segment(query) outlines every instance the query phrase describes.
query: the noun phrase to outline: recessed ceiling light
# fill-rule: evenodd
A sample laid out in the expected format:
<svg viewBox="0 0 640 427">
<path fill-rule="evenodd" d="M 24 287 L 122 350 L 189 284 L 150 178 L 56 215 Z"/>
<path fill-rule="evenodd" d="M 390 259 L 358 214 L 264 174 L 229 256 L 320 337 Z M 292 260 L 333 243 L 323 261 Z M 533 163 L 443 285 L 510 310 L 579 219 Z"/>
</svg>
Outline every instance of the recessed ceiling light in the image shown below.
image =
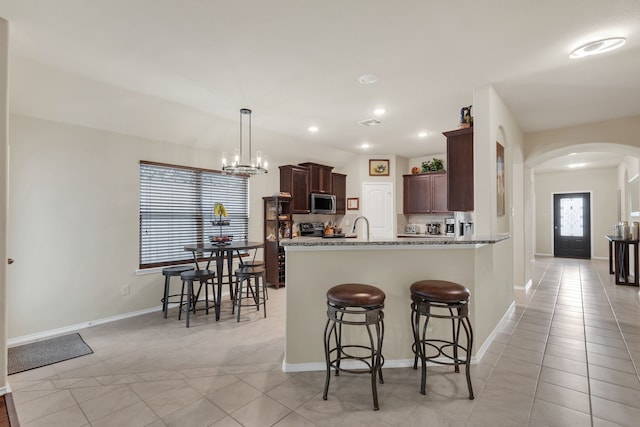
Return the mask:
<svg viewBox="0 0 640 427">
<path fill-rule="evenodd" d="M 359 77 L 358 80 L 361 84 L 366 84 L 364 85 L 372 84 L 378 81 L 378 77 L 372 74 L 364 74 Z"/>
<path fill-rule="evenodd" d="M 360 146 L 360 148 L 364 149 L 368 149 L 370 146 L 370 144 L 368 143 L 362 143 Z"/>
<path fill-rule="evenodd" d="M 570 53 L 570 58 L 577 58 L 603 53 L 620 47 L 625 44 L 627 38 L 621 37 L 615 37 L 611 38 L 603 39 L 591 42 L 577 48 Z"/>
<path fill-rule="evenodd" d="M 386 113 L 386 109 L 382 108 L 376 108 L 373 113 L 376 115 L 382 115 Z"/>
<path fill-rule="evenodd" d="M 586 166 L 586 163 L 575 163 L 573 164 L 569 164 L 568 167 L 571 168 L 578 168 Z"/>
<path fill-rule="evenodd" d="M 424 131 L 423 131 L 419 133 L 418 132 L 418 137 L 423 138 L 429 135 L 428 134 L 428 133 Z"/>
<path fill-rule="evenodd" d="M 316 126 L 310 126 L 309 128 L 308 126 L 308 131 L 313 133 L 318 132 L 319 128 Z"/>
</svg>

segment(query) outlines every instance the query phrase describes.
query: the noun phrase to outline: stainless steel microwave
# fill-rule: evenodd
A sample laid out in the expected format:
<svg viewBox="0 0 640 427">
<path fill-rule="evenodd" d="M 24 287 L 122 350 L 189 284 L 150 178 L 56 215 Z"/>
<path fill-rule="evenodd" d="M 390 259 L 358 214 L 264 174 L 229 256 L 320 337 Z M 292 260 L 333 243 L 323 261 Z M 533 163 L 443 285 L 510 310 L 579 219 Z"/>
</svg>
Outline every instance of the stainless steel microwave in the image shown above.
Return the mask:
<svg viewBox="0 0 640 427">
<path fill-rule="evenodd" d="M 310 193 L 310 209 L 312 214 L 336 214 L 336 199 L 335 195 L 326 194 L 322 193 Z"/>
</svg>

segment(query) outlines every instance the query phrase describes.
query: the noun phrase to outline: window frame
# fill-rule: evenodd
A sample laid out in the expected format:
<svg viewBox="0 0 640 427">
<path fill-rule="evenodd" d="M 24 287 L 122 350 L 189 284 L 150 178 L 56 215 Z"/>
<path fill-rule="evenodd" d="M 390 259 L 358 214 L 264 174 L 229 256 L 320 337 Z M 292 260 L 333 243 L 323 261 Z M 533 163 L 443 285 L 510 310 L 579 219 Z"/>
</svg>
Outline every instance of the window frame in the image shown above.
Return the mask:
<svg viewBox="0 0 640 427">
<path fill-rule="evenodd" d="M 209 237 L 221 233 L 233 236 L 233 240 L 247 240 L 249 233 L 249 176 L 242 174 L 229 175 L 216 170 L 140 160 L 139 165 L 139 236 L 138 266 L 140 270 L 144 270 L 193 262 L 192 253 L 181 249 L 186 244 L 198 244 L 209 243 Z M 220 228 L 211 224 L 215 220 L 212 207 L 215 202 L 223 203 L 227 209 L 230 225 Z"/>
</svg>

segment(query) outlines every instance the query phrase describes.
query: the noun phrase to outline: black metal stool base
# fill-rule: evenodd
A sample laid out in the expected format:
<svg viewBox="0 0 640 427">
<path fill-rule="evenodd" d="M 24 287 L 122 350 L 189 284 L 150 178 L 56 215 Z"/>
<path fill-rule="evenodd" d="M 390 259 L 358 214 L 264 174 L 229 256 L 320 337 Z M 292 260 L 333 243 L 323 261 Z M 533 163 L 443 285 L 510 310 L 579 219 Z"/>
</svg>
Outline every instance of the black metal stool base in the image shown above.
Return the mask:
<svg viewBox="0 0 640 427">
<path fill-rule="evenodd" d="M 184 290 L 179 294 L 169 294 L 170 290 L 170 281 L 171 277 L 180 277 L 181 273 L 194 270 L 194 266 L 174 266 L 170 267 L 165 267 L 162 271 L 163 276 L 165 276 L 164 289 L 163 297 L 161 299 L 163 314 L 164 318 L 167 318 L 168 310 L 168 304 L 171 302 L 170 299 L 179 297 L 182 298 L 182 293 Z"/>
<path fill-rule="evenodd" d="M 414 369 L 417 369 L 417 361 L 421 360 L 421 379 L 420 394 L 426 394 L 426 375 L 428 362 L 450 366 L 454 366 L 455 372 L 460 372 L 460 365 L 464 365 L 470 401 L 474 399 L 470 373 L 471 352 L 473 343 L 473 332 L 468 316 L 468 301 L 462 301 L 455 303 L 425 300 L 416 295 L 412 295 L 413 301 L 411 305 L 414 340 L 412 347 L 414 354 Z M 439 318 L 452 320 L 452 340 L 432 339 L 427 338 L 427 328 L 430 318 Z M 467 346 L 460 345 L 459 341 L 461 329 L 465 332 Z M 434 314 L 434 309 L 447 310 L 448 314 Z"/>
<path fill-rule="evenodd" d="M 232 315 L 237 308 L 237 322 L 240 322 L 241 308 L 253 306 L 258 312 L 262 304 L 265 319 L 267 317 L 266 306 L 266 302 L 268 298 L 266 292 L 266 282 L 265 278 L 266 270 L 261 266 L 252 267 L 246 266 L 235 271 L 236 280 L 235 297 L 233 303 Z M 247 294 L 243 296 L 243 286 L 246 284 L 244 291 Z"/>
<path fill-rule="evenodd" d="M 212 285 L 214 290 L 213 291 L 214 305 L 216 312 L 216 317 L 218 317 L 215 293 L 215 284 L 213 280 L 216 276 L 215 272 L 208 270 L 194 270 L 181 273 L 181 278 L 183 282 L 182 293 L 180 301 L 180 307 L 178 319 L 180 320 L 182 312 L 185 311 L 186 315 L 186 327 L 189 328 L 190 324 L 190 315 L 193 310 L 194 315 L 196 311 L 196 306 L 202 287 L 205 286 L 205 310 L 207 315 L 209 312 L 209 304 L 208 285 Z M 195 294 L 193 283 L 195 281 L 200 281 L 200 286 L 197 292 Z M 186 302 L 184 302 L 184 290 L 185 284 L 187 287 L 186 298 Z"/>
<path fill-rule="evenodd" d="M 377 383 L 384 384 L 383 374 L 381 369 L 384 363 L 382 348 L 384 333 L 384 293 L 379 289 L 366 285 L 357 285 L 339 285 L 333 288 L 327 293 L 328 299 L 328 318 L 324 333 L 324 342 L 326 366 L 326 376 L 323 394 L 323 399 L 327 401 L 331 374 L 331 369 L 335 370 L 336 377 L 341 372 L 356 374 L 370 374 L 374 409 L 379 410 Z M 343 326 L 365 326 L 369 341 L 369 345 L 352 344 L 342 345 Z M 360 306 L 355 300 L 359 294 L 357 290 L 361 290 L 360 295 L 370 290 L 374 291 L 370 303 L 363 302 Z M 354 289 L 354 302 L 349 303 L 349 293 L 350 289 Z M 343 362 L 349 366 L 344 367 Z M 375 329 L 375 335 L 371 330 Z M 331 292 L 337 290 L 335 294 Z"/>
</svg>

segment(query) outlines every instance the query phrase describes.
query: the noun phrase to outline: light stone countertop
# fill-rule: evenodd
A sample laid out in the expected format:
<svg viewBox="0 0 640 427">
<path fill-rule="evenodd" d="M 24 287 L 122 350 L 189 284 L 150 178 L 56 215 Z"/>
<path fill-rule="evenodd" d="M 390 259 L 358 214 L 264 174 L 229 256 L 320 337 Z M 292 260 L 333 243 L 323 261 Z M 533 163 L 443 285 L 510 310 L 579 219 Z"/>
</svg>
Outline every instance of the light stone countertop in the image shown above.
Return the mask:
<svg viewBox="0 0 640 427">
<path fill-rule="evenodd" d="M 288 247 L 305 247 L 370 246 L 422 246 L 445 245 L 477 245 L 494 244 L 511 238 L 510 233 L 505 233 L 492 236 L 480 236 L 474 235 L 466 237 L 437 236 L 421 235 L 399 235 L 398 237 L 391 239 L 371 238 L 368 240 L 361 238 L 350 238 L 352 237 L 338 238 L 306 237 L 298 237 L 291 239 L 284 239 L 280 241 L 281 246 Z"/>
</svg>

